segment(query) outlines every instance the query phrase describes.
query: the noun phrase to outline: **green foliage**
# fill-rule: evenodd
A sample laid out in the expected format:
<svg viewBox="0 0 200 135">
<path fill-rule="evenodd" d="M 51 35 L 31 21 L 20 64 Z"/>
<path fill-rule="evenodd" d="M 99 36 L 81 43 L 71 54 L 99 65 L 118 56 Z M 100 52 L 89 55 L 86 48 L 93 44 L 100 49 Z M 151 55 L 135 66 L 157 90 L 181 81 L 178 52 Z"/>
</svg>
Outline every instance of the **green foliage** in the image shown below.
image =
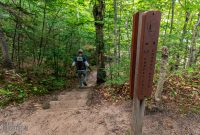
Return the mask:
<svg viewBox="0 0 200 135">
<path fill-rule="evenodd" d="M 113 64 L 115 63 L 109 64 L 111 65 L 106 68 L 108 69 L 106 69 L 109 74 L 108 78 L 107 79 L 107 83 L 110 84 L 123 84 L 129 80 L 129 73 L 130 63 L 129 65 L 130 61 L 130 58 L 129 57 L 125 57 L 125 56 L 121 58 L 118 64 Z"/>
<path fill-rule="evenodd" d="M 12 92 L 6 90 L 1 88 L 0 91 L 0 95 L 3 96 L 1 95 L 7 96 L 8 94 L 8 96 L 12 94 Z"/>
<path fill-rule="evenodd" d="M 48 93 L 48 91 L 45 87 L 39 86 L 33 86 L 32 84 L 18 83 L 8 83 L 10 84 L 6 84 L 3 89 L 2 87 L 0 90 L 0 106 L 3 106 L 11 102 L 15 102 L 18 103 L 23 102 L 28 96 L 33 95 L 43 95 L 47 93 Z"/>
<path fill-rule="evenodd" d="M 171 92 L 171 96 L 174 97 L 178 96 L 177 95 L 177 94 L 176 90 L 172 90 Z"/>
<path fill-rule="evenodd" d="M 48 77 L 43 76 L 43 79 L 41 79 L 41 74 L 37 74 L 38 77 L 37 78 L 35 77 L 33 81 L 27 80 L 24 78 L 22 82 L 13 82 L 15 81 L 4 82 L 3 86 L 4 87 L 0 88 L 0 106 L 3 106 L 13 102 L 19 103 L 24 101 L 27 98 L 31 96 L 41 96 L 55 90 L 59 90 L 64 88 L 67 86 L 68 82 L 65 78 L 61 77 L 56 77 L 52 76 Z"/>
<path fill-rule="evenodd" d="M 162 46 L 167 46 L 169 49 L 169 60 L 168 60 L 170 72 L 175 72 L 173 73 L 178 74 L 181 76 L 186 72 L 190 74 L 191 73 L 199 70 L 198 66 L 199 64 L 198 60 L 190 67 L 187 66 L 188 62 L 190 50 L 192 42 L 194 26 L 198 18 L 199 9 L 195 7 L 200 4 L 199 2 L 195 1 L 188 0 L 190 1 L 175 1 L 175 7 L 174 18 L 173 22 L 172 33 L 170 33 L 170 27 L 172 22 L 171 17 L 172 17 L 171 8 L 171 1 L 164 0 L 157 2 L 154 0 L 137 0 L 135 1 L 117 1 L 117 31 L 121 30 L 120 31 L 117 36 L 117 41 L 120 37 L 120 43 L 119 40 L 121 54 L 120 63 L 113 62 L 107 69 L 108 75 L 108 83 L 116 84 L 120 84 L 128 80 L 129 66 L 126 65 L 126 63 L 123 63 L 125 57 L 127 57 L 131 46 L 131 31 L 132 17 L 133 13 L 140 11 L 154 10 L 158 10 L 162 12 L 162 17 L 161 22 L 159 39 L 157 57 L 156 71 L 158 71 L 160 67 L 161 56 L 161 52 L 160 50 Z M 114 12 L 113 1 L 106 1 L 105 34 L 105 40 L 107 55 L 113 56 L 114 60 L 116 56 L 113 55 L 114 49 L 116 47 L 114 44 L 114 31 L 113 33 L 114 27 Z M 199 53 L 199 39 L 197 36 L 196 41 L 196 53 Z M 186 11 L 190 14 L 188 23 L 186 25 Z M 179 68 L 174 71 L 174 65 L 178 63 Z M 185 36 L 183 34 L 184 25 L 186 28 Z M 128 68 L 122 69 L 127 66 Z M 179 58 L 176 57 L 179 55 Z"/>
<path fill-rule="evenodd" d="M 190 67 L 188 67 L 184 69 L 180 69 L 176 71 L 174 71 L 174 75 L 175 74 L 181 77 L 184 75 L 187 75 L 191 77 L 195 77 L 193 75 L 194 73 L 198 73 L 199 71 L 199 66 L 196 66 L 196 68 Z"/>
<path fill-rule="evenodd" d="M 130 129 L 126 131 L 125 134 L 126 135 L 131 135 L 131 133 Z"/>
<path fill-rule="evenodd" d="M 47 69 L 52 71 L 51 73 L 57 76 L 62 75 L 66 73 L 66 68 L 70 66 L 72 61 L 71 60 L 72 56 L 76 54 L 77 50 L 87 44 L 90 44 L 94 46 L 94 27 L 93 17 L 91 13 L 91 7 L 86 5 L 88 5 L 90 1 L 86 1 L 78 0 L 66 2 L 67 1 L 59 1 L 55 0 L 51 1 L 33 1 L 25 0 L 20 3 L 19 1 L 11 2 L 12 1 L 3 0 L 2 2 L 9 6 L 9 8 L 14 8 L 15 11 L 17 15 L 13 17 L 12 13 L 8 12 L 8 10 L 2 10 L 1 13 L 2 13 L 0 25 L 6 34 L 8 39 L 8 44 L 12 47 L 13 61 L 18 69 L 26 69 L 28 64 L 28 68 L 33 68 L 40 72 L 46 71 Z M 23 10 L 21 11 L 15 9 L 16 6 Z"/>
<path fill-rule="evenodd" d="M 56 78 L 52 76 L 53 77 L 50 77 L 46 79 L 42 79 L 40 83 L 42 85 L 44 86 L 42 87 L 47 87 L 45 88 L 49 90 L 48 91 L 58 90 L 63 88 L 67 85 L 65 84 L 68 84 L 67 80 L 63 78 Z"/>
<path fill-rule="evenodd" d="M 33 86 L 31 90 L 31 94 L 38 95 L 43 95 L 49 92 L 48 91 L 45 87 L 40 86 L 36 87 L 38 86 Z"/>
<path fill-rule="evenodd" d="M 27 90 L 26 90 L 22 87 L 17 84 L 9 84 L 7 85 L 3 88 L 0 89 L 0 106 L 2 106 L 8 104 L 8 103 L 13 101 L 18 102 L 20 102 L 24 100 L 27 96 Z"/>
<path fill-rule="evenodd" d="M 81 0 L 67 1 L 61 0 L 35 1 L 25 0 L 21 2 L 18 0 L 14 2 L 5 0 L 1 1 L 14 10 L 16 14 L 14 15 L 5 9 L 1 9 L 1 21 L 0 23 L 2 28 L 6 34 L 8 43 L 12 51 L 13 57 L 13 61 L 18 68 L 27 68 L 26 64 L 30 68 L 44 68 L 40 71 L 43 72 L 47 69 L 51 71 L 51 73 L 57 76 L 65 74 L 67 68 L 71 63 L 71 59 L 78 49 L 83 47 L 88 44 L 94 46 L 95 46 L 95 30 L 94 23 L 104 23 L 104 32 L 105 50 L 107 54 L 112 55 L 115 47 L 113 43 L 114 38 L 113 34 L 114 28 L 114 12 L 113 1 L 109 0 L 105 2 L 105 16 L 103 22 L 94 22 L 92 11 L 92 4 L 99 1 Z M 174 20 L 172 29 L 172 33 L 170 33 L 171 16 L 171 1 L 165 0 L 161 0 L 160 2 L 156 2 L 156 0 L 128 0 L 126 1 L 117 1 L 117 26 L 119 45 L 121 49 L 120 52 L 127 52 L 121 55 L 127 55 L 131 45 L 132 19 L 132 14 L 139 11 L 156 10 L 160 10 L 162 13 L 162 17 L 160 29 L 160 37 L 158 47 L 159 48 L 164 45 L 168 46 L 170 53 L 169 60 L 170 66 L 176 64 L 176 54 L 179 53 L 180 57 L 180 67 L 184 68 L 187 63 L 187 59 L 190 47 L 191 47 L 193 30 L 195 24 L 198 18 L 199 6 L 200 4 L 198 0 L 190 1 L 192 0 L 184 1 L 180 0 L 175 2 L 175 9 Z M 182 34 L 185 21 L 185 12 L 190 12 L 189 21 L 186 28 L 186 32 L 184 36 Z M 198 52 L 199 44 L 197 43 L 195 48 Z M 17 10 L 19 6 L 22 11 Z M 200 42 L 197 37 L 196 42 Z M 183 36 L 183 42 L 180 41 Z M 160 59 L 160 55 L 158 55 L 158 59 Z"/>
</svg>

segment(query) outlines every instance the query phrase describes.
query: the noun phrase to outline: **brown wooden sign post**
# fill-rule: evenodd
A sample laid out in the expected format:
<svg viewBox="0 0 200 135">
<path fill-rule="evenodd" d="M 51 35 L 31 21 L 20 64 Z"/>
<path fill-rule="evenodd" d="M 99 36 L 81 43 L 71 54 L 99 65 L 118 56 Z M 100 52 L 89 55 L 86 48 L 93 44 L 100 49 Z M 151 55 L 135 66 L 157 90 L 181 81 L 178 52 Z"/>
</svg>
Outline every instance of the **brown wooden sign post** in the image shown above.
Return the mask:
<svg viewBox="0 0 200 135">
<path fill-rule="evenodd" d="M 156 58 L 157 45 L 158 41 L 159 31 L 160 26 L 161 14 L 159 11 L 148 11 L 143 13 L 141 12 L 136 13 L 133 17 L 133 30 L 132 39 L 131 60 L 130 85 L 130 95 L 134 98 L 133 109 L 132 135 L 142 135 L 142 128 L 143 122 L 142 124 L 144 114 L 145 106 L 145 97 L 147 97 L 151 96 L 153 82 L 153 78 Z"/>
</svg>

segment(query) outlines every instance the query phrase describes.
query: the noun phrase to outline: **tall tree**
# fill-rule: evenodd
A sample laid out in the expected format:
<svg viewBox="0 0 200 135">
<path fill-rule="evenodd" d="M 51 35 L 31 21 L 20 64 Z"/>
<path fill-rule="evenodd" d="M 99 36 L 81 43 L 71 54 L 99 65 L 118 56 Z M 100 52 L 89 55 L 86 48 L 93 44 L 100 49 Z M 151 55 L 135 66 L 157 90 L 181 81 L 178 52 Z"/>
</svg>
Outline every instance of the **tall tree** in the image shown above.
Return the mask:
<svg viewBox="0 0 200 135">
<path fill-rule="evenodd" d="M 114 55 L 116 63 L 117 63 L 118 59 L 117 51 L 118 49 L 118 41 L 117 37 L 118 39 L 117 28 L 117 0 L 113 0 L 114 14 L 114 35 L 112 36 L 114 36 L 113 40 L 114 50 Z"/>
<path fill-rule="evenodd" d="M 187 26 L 189 19 L 190 14 L 187 10 L 185 14 L 185 19 L 184 26 L 183 27 L 181 36 L 178 48 L 180 50 L 182 46 L 182 44 L 184 44 L 183 40 L 185 39 L 185 36 L 187 32 Z M 180 56 L 180 52 L 177 52 L 176 55 L 176 60 L 175 69 L 178 69 L 180 64 L 180 58 L 181 60 Z"/>
<path fill-rule="evenodd" d="M 170 30 L 170 34 L 172 34 L 173 27 L 174 19 L 174 12 L 175 4 L 175 0 L 172 0 L 172 10 L 171 21 Z"/>
<path fill-rule="evenodd" d="M 198 35 L 198 29 L 197 29 L 199 25 L 200 27 L 200 11 L 198 14 L 198 19 L 195 25 L 194 25 L 192 37 L 192 42 L 190 48 L 188 65 L 189 66 L 191 67 L 194 62 L 195 58 L 196 44 L 196 39 Z"/>
<path fill-rule="evenodd" d="M 48 1 L 44 0 L 44 4 L 43 15 L 42 28 L 40 41 L 39 48 L 38 65 L 39 64 L 40 66 L 43 58 L 42 55 L 42 51 L 44 39 L 45 26 L 46 20 L 46 14 L 47 2 Z"/>
<path fill-rule="evenodd" d="M 105 82 L 106 76 L 105 66 L 104 59 L 104 35 L 103 31 L 104 23 L 104 17 L 105 5 L 104 0 L 95 0 L 95 2 L 93 8 L 93 14 L 95 22 L 96 36 L 95 45 L 96 43 L 96 50 L 97 62 L 96 60 L 97 68 L 97 84 L 100 84 Z"/>
</svg>

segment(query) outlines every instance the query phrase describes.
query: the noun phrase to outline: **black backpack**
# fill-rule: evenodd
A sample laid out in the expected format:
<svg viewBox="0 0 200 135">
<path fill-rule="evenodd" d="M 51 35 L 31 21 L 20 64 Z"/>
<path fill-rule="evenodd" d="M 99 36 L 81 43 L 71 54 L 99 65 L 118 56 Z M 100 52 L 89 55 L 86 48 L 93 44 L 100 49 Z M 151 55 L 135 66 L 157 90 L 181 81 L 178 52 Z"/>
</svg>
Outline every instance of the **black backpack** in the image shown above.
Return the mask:
<svg viewBox="0 0 200 135">
<path fill-rule="evenodd" d="M 76 59 L 76 64 L 77 70 L 86 70 L 85 61 L 87 60 L 82 56 L 77 56 Z"/>
</svg>

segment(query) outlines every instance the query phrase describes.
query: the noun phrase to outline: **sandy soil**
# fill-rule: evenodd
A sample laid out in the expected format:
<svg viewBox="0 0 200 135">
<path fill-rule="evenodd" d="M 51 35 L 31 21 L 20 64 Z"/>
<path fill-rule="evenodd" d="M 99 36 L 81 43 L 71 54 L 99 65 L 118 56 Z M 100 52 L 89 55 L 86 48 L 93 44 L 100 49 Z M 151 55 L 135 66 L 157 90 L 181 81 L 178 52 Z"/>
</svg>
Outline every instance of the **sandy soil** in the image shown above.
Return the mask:
<svg viewBox="0 0 200 135">
<path fill-rule="evenodd" d="M 72 91 L 66 91 L 62 92 L 53 100 L 47 103 L 45 108 L 44 105 L 36 102 L 31 105 L 27 101 L 19 106 L 10 106 L 0 111 L 0 135 L 128 135 L 130 130 L 131 111 L 132 101 L 125 101 L 119 104 L 112 104 L 102 100 L 100 104 L 97 104 L 88 106 L 92 90 L 92 86 L 94 86 L 96 73 L 92 73 L 89 77 L 89 86 L 83 89 L 74 88 Z M 143 133 L 145 135 L 200 135 L 200 116 L 193 114 L 183 115 L 170 111 L 168 112 L 147 112 L 144 118 L 144 122 Z M 47 108 L 49 109 L 42 109 Z"/>
</svg>

